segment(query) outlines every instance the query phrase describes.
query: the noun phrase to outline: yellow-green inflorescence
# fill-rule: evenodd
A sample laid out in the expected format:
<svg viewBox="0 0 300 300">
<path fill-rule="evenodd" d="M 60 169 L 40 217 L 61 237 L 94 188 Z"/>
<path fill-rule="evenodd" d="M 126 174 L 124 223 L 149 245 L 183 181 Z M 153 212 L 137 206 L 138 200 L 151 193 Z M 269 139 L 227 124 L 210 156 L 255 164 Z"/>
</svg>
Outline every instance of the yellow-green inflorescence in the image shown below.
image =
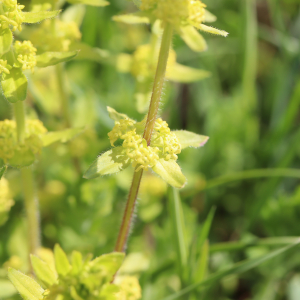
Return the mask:
<svg viewBox="0 0 300 300">
<path fill-rule="evenodd" d="M 18 5 L 17 0 L 2 0 L 0 4 L 1 13 L 0 18 L 0 29 L 12 28 L 12 31 L 18 30 L 17 29 L 21 31 L 22 30 L 21 25 L 24 20 L 24 18 L 22 14 L 22 9 L 26 6 L 22 5 Z"/>
<path fill-rule="evenodd" d="M 14 45 L 15 50 L 17 57 L 18 62 L 22 65 L 22 70 L 30 69 L 33 72 L 36 65 L 36 53 L 37 49 L 32 45 L 31 41 L 27 41 L 19 42 L 21 41 L 16 41 Z"/>
<path fill-rule="evenodd" d="M 31 256 L 32 266 L 39 283 L 27 276 L 13 269 L 9 269 L 9 277 L 24 299 L 28 299 L 24 285 L 28 287 L 35 287 L 35 299 L 52 300 L 114 300 L 137 300 L 141 299 L 141 289 L 137 277 L 124 275 L 120 276 L 115 276 L 122 264 L 125 254 L 116 252 L 103 255 L 92 260 L 89 254 L 85 259 L 79 251 L 73 251 L 70 262 L 66 255 L 59 245 L 56 245 L 54 251 L 54 257 L 52 252 L 48 252 L 48 259 L 44 261 L 36 256 Z"/>
<path fill-rule="evenodd" d="M 205 9 L 203 9 L 207 6 L 198 0 L 142 0 L 140 5 L 141 10 L 152 10 L 157 19 L 170 23 L 177 27 L 185 23 L 193 23 L 197 24 L 202 23 L 205 19 Z"/>
<path fill-rule="evenodd" d="M 147 141 L 142 136 L 143 122 L 136 122 L 132 119 L 126 118 L 115 122 L 115 126 L 108 134 L 112 147 L 118 139 L 123 140 L 122 147 L 126 150 L 126 154 L 130 159 L 133 167 L 137 167 L 136 172 L 142 169 L 146 170 L 155 166 L 159 159 L 163 159 L 167 161 L 171 159 L 176 161 L 178 157 L 177 156 L 181 151 L 181 147 L 178 139 L 174 133 L 169 128 L 167 123 L 160 118 L 156 120 L 155 126 L 150 146 L 147 145 Z"/>
<path fill-rule="evenodd" d="M 19 143 L 17 139 L 16 126 L 16 122 L 12 120 L 5 120 L 0 122 L 0 157 L 4 162 L 5 164 L 9 164 L 15 166 L 29 165 L 33 163 L 35 159 L 36 154 L 40 153 L 43 144 L 41 138 L 41 136 L 47 132 L 41 121 L 37 120 L 27 120 L 26 123 L 25 138 L 23 143 Z"/>
<path fill-rule="evenodd" d="M 10 209 L 14 204 L 14 202 L 11 196 L 11 195 L 8 182 L 5 178 L 1 178 L 3 179 L 0 179 L 0 225 L 3 225 L 6 221 L 8 217 L 8 213 L 10 210 Z"/>
</svg>

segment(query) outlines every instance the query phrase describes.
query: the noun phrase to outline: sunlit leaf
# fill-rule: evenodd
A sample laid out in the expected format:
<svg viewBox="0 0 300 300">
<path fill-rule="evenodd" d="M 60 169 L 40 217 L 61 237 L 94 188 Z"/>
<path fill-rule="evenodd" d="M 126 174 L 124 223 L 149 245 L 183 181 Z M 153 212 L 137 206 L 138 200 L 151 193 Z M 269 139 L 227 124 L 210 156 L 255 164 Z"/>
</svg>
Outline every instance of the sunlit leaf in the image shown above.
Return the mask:
<svg viewBox="0 0 300 300">
<path fill-rule="evenodd" d="M 38 23 L 46 19 L 57 17 L 60 12 L 60 10 L 55 10 L 57 11 L 47 11 L 29 12 L 23 12 L 24 21 L 22 22 L 27 23 Z"/>
<path fill-rule="evenodd" d="M 76 23 L 78 27 L 80 27 L 82 23 L 86 10 L 84 5 L 82 4 L 76 4 L 78 5 L 74 5 L 70 6 L 64 10 L 60 17 L 63 22 L 74 22 Z"/>
<path fill-rule="evenodd" d="M 41 68 L 50 66 L 55 65 L 59 63 L 68 61 L 72 59 L 77 56 L 78 52 L 79 51 L 73 51 L 69 52 L 44 52 L 43 54 L 39 55 L 36 56 L 37 64 L 36 66 Z"/>
<path fill-rule="evenodd" d="M 61 131 L 49 132 L 44 135 L 41 137 L 43 144 L 44 147 L 48 146 L 53 143 L 59 141 L 64 143 L 72 139 L 78 135 L 78 134 L 82 133 L 84 129 L 82 128 L 72 128 L 64 130 Z"/>
<path fill-rule="evenodd" d="M 67 0 L 69 3 L 74 4 L 81 4 L 93 6 L 100 7 L 109 5 L 109 2 L 104 0 Z"/>
<path fill-rule="evenodd" d="M 288 246 L 272 251 L 265 255 L 258 257 L 250 259 L 237 263 L 230 267 L 212 274 L 202 281 L 191 285 L 176 293 L 163 299 L 164 300 L 171 300 L 180 298 L 185 295 L 198 288 L 203 288 L 220 281 L 220 279 L 230 275 L 243 273 L 263 263 L 264 262 L 269 260 L 287 251 L 294 247 L 299 245 L 300 239 L 298 241 Z"/>
<path fill-rule="evenodd" d="M 207 10 L 205 8 L 205 22 L 215 22 L 217 19 L 218 18 Z"/>
<path fill-rule="evenodd" d="M 156 173 L 164 180 L 169 184 L 174 187 L 177 188 L 181 188 L 185 186 L 186 180 L 185 176 L 182 174 L 181 169 L 177 163 L 175 162 L 177 161 L 171 160 L 167 161 L 163 159 L 160 159 L 152 169 Z"/>
<path fill-rule="evenodd" d="M 10 268 L 9 268 L 8 272 L 8 276 L 11 281 L 22 297 L 26 300 L 38 300 L 43 299 L 43 296 L 44 290 L 36 281 L 20 272 L 14 269 Z"/>
<path fill-rule="evenodd" d="M 183 149 L 189 147 L 200 147 L 202 146 L 208 141 L 209 137 L 196 134 L 195 133 L 183 130 L 179 130 L 177 131 L 173 131 L 179 140 L 181 145 L 182 150 Z"/>
<path fill-rule="evenodd" d="M 176 63 L 170 67 L 166 75 L 166 78 L 173 81 L 178 82 L 187 83 L 202 80 L 211 76 L 211 73 L 207 71 L 199 69 L 197 69 L 189 67 Z"/>
<path fill-rule="evenodd" d="M 88 179 L 92 179 L 102 175 L 114 174 L 128 167 L 130 163 L 130 160 L 126 154 L 126 150 L 121 147 L 116 147 L 112 149 L 99 156 L 96 160 L 89 168 L 84 174 L 84 178 Z"/>
<path fill-rule="evenodd" d="M 4 29 L 1 29 L 0 32 L 0 57 L 4 54 L 9 51 L 13 40 L 13 38 L 11 30 L 8 28 Z"/>
<path fill-rule="evenodd" d="M 98 270 L 102 272 L 104 276 L 104 281 L 106 282 L 110 282 L 114 276 L 121 266 L 122 263 L 124 259 L 125 255 L 124 253 L 117 252 L 113 252 L 111 253 L 102 255 L 96 258 L 90 263 L 91 271 L 96 270 L 94 271 Z"/>
<path fill-rule="evenodd" d="M 150 19 L 148 14 L 144 12 L 136 12 L 136 13 L 121 15 L 117 15 L 112 18 L 114 21 L 121 22 L 129 24 L 148 24 L 150 23 Z"/>
<path fill-rule="evenodd" d="M 71 266 L 65 253 L 62 249 L 57 243 L 54 248 L 55 266 L 58 274 L 64 276 L 71 270 Z"/>
<path fill-rule="evenodd" d="M 79 274 L 79 273 L 81 270 L 83 265 L 83 261 L 82 254 L 78 251 L 74 251 L 73 250 L 71 259 L 72 265 L 72 273 L 75 274 Z"/>
<path fill-rule="evenodd" d="M 2 74 L 2 80 L 1 82 L 2 88 L 4 95 L 9 102 L 14 103 L 18 102 L 19 101 L 23 101 L 26 99 L 27 91 L 27 85 L 28 85 L 26 76 L 25 76 L 20 68 L 13 68 L 10 70 L 10 74 Z"/>
<path fill-rule="evenodd" d="M 201 34 L 192 26 L 181 26 L 180 29 L 179 34 L 181 37 L 185 42 L 193 51 L 200 52 L 207 50 L 207 44 L 205 40 Z"/>
<path fill-rule="evenodd" d="M 128 119 L 133 120 L 131 119 L 125 114 L 119 113 L 114 109 L 108 106 L 107 105 L 107 110 L 109 114 L 109 116 L 112 120 L 116 121 L 120 121 L 122 119 Z"/>
<path fill-rule="evenodd" d="M 56 274 L 55 274 L 47 264 L 39 258 L 33 255 L 30 256 L 31 260 L 31 263 L 36 276 L 45 287 L 48 288 L 56 282 L 57 278 Z"/>
</svg>

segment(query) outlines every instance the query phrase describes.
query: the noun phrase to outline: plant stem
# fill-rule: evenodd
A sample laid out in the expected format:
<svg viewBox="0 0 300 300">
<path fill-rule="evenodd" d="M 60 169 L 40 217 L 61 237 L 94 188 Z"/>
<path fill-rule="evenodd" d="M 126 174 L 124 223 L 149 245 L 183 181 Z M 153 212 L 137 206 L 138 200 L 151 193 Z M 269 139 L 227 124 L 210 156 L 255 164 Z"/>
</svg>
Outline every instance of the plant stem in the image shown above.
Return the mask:
<svg viewBox="0 0 300 300">
<path fill-rule="evenodd" d="M 29 246 L 29 254 L 37 254 L 37 250 L 39 249 L 40 245 L 40 229 L 39 225 L 40 221 L 39 219 L 38 200 L 35 195 L 34 180 L 33 173 L 31 167 L 27 168 L 22 168 L 21 171 L 22 182 L 25 199 L 25 205 L 27 217 L 28 226 Z"/>
<path fill-rule="evenodd" d="M 173 26 L 167 23 L 165 26 L 164 32 L 162 37 L 162 41 L 160 50 L 158 63 L 154 82 L 152 95 L 149 109 L 147 119 L 143 136 L 149 146 L 151 141 L 151 137 L 154 127 L 157 115 L 164 82 L 167 64 L 173 31 Z M 136 202 L 140 184 L 143 172 L 143 168 L 137 172 L 134 173 L 130 190 L 128 197 L 123 219 L 116 244 L 115 251 L 119 252 L 123 252 L 125 248 L 127 241 L 129 233 Z"/>
<path fill-rule="evenodd" d="M 172 25 L 167 23 L 163 34 L 158 63 L 153 88 L 151 100 L 146 123 L 144 134 L 144 138 L 147 142 L 148 146 L 150 145 L 152 133 L 153 131 L 159 107 L 162 91 L 165 78 L 166 69 L 172 37 L 173 29 Z"/>
<path fill-rule="evenodd" d="M 37 251 L 40 245 L 39 215 L 38 210 L 38 202 L 35 196 L 34 185 L 34 180 L 32 170 L 31 168 L 22 168 L 21 171 L 22 182 L 25 201 L 25 206 L 27 217 L 28 228 L 29 244 L 29 253 L 36 254 Z M 19 143 L 23 143 L 25 138 L 25 115 L 24 102 L 19 101 L 14 104 L 14 110 L 17 127 L 17 138 Z"/>
<path fill-rule="evenodd" d="M 65 87 L 64 75 L 63 68 L 62 64 L 58 64 L 55 66 L 56 70 L 56 74 L 58 90 L 61 104 L 61 107 L 63 115 L 66 125 L 67 129 L 71 127 L 71 121 L 69 105 L 68 100 L 68 95 L 66 90 Z"/>
</svg>

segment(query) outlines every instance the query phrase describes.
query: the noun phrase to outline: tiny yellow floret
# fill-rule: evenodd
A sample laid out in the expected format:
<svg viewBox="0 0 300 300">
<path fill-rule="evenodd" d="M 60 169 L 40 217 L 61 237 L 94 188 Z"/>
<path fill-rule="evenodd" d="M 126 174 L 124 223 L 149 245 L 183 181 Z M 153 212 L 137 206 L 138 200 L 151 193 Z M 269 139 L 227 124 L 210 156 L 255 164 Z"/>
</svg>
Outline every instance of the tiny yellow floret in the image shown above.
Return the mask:
<svg viewBox="0 0 300 300">
<path fill-rule="evenodd" d="M 24 17 L 22 13 L 22 9 L 26 6 L 22 5 L 18 5 L 17 0 L 3 0 L 2 3 L 2 7 L 3 11 L 0 16 L 0 27 L 1 29 L 12 28 L 12 32 L 18 29 L 20 31 L 22 30 L 21 25 L 24 20 Z"/>
<path fill-rule="evenodd" d="M 36 53 L 37 49 L 32 45 L 31 41 L 27 41 L 19 42 L 21 41 L 16 41 L 14 45 L 15 50 L 17 55 L 17 59 L 18 61 L 22 66 L 22 70 L 30 69 L 33 72 L 36 65 Z"/>
</svg>

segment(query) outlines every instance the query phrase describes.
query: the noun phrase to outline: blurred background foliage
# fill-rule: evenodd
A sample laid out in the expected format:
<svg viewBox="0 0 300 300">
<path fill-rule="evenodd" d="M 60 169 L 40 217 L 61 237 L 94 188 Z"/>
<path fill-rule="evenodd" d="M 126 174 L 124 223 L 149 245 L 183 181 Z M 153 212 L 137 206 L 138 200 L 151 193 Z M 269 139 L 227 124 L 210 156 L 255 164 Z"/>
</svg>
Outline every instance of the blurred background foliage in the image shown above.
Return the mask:
<svg viewBox="0 0 300 300">
<path fill-rule="evenodd" d="M 300 172 L 289 172 L 300 167 L 300 114 L 300 0 L 209 0 L 208 9 L 219 18 L 214 25 L 231 33 L 228 38 L 205 35 L 209 47 L 208 51 L 201 53 L 192 52 L 177 35 L 173 42 L 179 63 L 211 72 L 213 76 L 200 82 L 189 84 L 167 82 L 160 113 L 172 129 L 185 129 L 210 136 L 209 142 L 199 150 L 191 148 L 180 154 L 179 162 L 189 182 L 180 192 L 185 223 L 184 233 L 187 245 L 194 245 L 210 209 L 217 207 L 209 236 L 210 245 L 209 273 L 221 269 L 245 258 L 251 258 L 269 251 L 270 245 L 246 247 L 247 243 L 257 238 L 293 236 L 300 236 Z M 40 201 L 43 247 L 52 248 L 57 241 L 68 254 L 74 249 L 96 255 L 112 251 L 117 235 L 133 170 L 128 169 L 118 174 L 88 181 L 82 178 L 82 174 L 99 154 L 111 148 L 107 136 L 113 125 L 107 114 L 106 105 L 140 121 L 144 116 L 137 112 L 134 102 L 135 81 L 131 75 L 119 73 L 112 64 L 78 59 L 67 63 L 65 83 L 70 95 L 72 127 L 87 127 L 83 133 L 67 144 L 55 144 L 43 150 L 40 160 L 35 166 L 38 195 Z M 129 256 L 124 267 L 129 272 L 139 275 L 144 299 L 160 299 L 181 289 L 186 284 L 178 268 L 166 183 L 149 172 L 144 175 L 134 225 L 127 249 Z M 300 257 L 297 249 L 243 274 L 221 280 L 211 288 L 185 296 L 181 299 L 239 299 L 296 300 L 300 298 Z M 124 0 L 110 0 L 110 5 L 104 8 L 86 7 L 81 29 L 83 43 L 106 50 L 113 54 L 125 53 L 132 54 L 138 46 L 149 42 L 150 28 L 146 25 L 131 25 L 113 22 L 111 16 L 136 11 L 134 3 Z M 19 172 L 10 168 L 6 174 L 15 204 L 11 208 L 8 221 L 0 227 L 0 263 L 4 265 L 0 271 L 0 286 L 5 287 L 6 282 L 6 267 L 10 265 L 24 271 L 28 270 L 26 231 Z M 64 125 L 57 97 L 58 88 L 53 67 L 38 70 L 31 76 L 27 104 L 27 115 L 41 119 L 48 130 L 62 129 Z M 0 94 L 0 119 L 11 118 L 11 107 Z M 237 251 L 227 243 L 214 248 L 215 243 L 241 241 Z M 6 285 L 6 296 L 11 299 L 21 299 L 13 292 Z M 259 169 L 274 169 L 266 173 Z"/>
</svg>

